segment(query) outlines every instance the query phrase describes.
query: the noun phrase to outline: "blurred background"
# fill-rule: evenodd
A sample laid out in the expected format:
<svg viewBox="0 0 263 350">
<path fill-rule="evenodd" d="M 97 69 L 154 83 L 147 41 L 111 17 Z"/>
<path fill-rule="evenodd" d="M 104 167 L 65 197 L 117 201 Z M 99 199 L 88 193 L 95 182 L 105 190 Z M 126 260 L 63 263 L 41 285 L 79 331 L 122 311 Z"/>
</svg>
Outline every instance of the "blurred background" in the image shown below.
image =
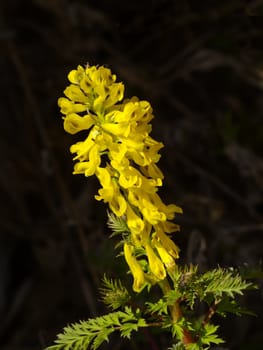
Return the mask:
<svg viewBox="0 0 263 350">
<path fill-rule="evenodd" d="M 93 200 L 99 184 L 93 179 L 72 175 L 73 163 L 68 147 L 79 138 L 64 132 L 57 101 L 68 83 L 67 74 L 79 64 L 104 65 L 110 68 L 126 86 L 126 96 L 136 95 L 141 99 L 149 100 L 154 108 L 153 136 L 165 144 L 159 164 L 166 177 L 160 194 L 166 203 L 175 203 L 183 207 L 184 213 L 175 219 L 183 228 L 174 238 L 181 248 L 181 263 L 198 263 L 201 271 L 220 265 L 248 268 L 260 286 L 259 290 L 248 292 L 242 300 L 244 306 L 257 313 L 257 317 L 246 316 L 214 320 L 221 325 L 221 333 L 227 342 L 221 349 L 262 349 L 263 335 L 262 276 L 255 271 L 261 266 L 263 242 L 263 48 L 263 1 L 211 1 L 207 2 L 164 0 L 117 1 L 73 0 L 2 0 L 0 6 L 0 86 L 1 90 L 0 107 L 0 152 L 1 162 L 0 183 L 1 213 L 0 224 L 0 350 L 39 350 L 52 343 L 57 333 L 69 323 L 102 314 L 106 310 L 99 300 L 98 290 L 102 276 L 106 272 L 112 277 L 126 277 L 126 267 L 121 258 L 115 258 L 114 241 L 109 239 L 109 230 L 106 225 L 106 206 Z M 110 345 L 103 348 L 164 350 L 171 343 L 169 338 L 155 332 L 140 334 L 132 343 L 112 337 Z"/>
</svg>

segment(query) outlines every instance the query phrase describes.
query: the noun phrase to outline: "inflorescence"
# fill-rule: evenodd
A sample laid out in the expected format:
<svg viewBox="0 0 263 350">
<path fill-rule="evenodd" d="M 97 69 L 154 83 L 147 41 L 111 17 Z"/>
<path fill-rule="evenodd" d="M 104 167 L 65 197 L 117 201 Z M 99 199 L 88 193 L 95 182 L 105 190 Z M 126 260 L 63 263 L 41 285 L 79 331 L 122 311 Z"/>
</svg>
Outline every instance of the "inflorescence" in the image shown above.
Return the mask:
<svg viewBox="0 0 263 350">
<path fill-rule="evenodd" d="M 170 234 L 179 230 L 179 226 L 172 222 L 176 213 L 181 213 L 183 209 L 173 204 L 165 205 L 157 193 L 162 184 L 163 175 L 157 164 L 160 158 L 159 150 L 163 147 L 163 143 L 158 142 L 150 136 L 152 126 L 149 122 L 153 119 L 152 108 L 149 102 L 139 100 L 136 96 L 129 99 L 124 99 L 124 84 L 116 81 L 116 75 L 112 74 L 111 70 L 102 66 L 78 66 L 76 70 L 72 70 L 68 76 L 70 84 L 64 91 L 65 97 L 61 97 L 58 101 L 64 121 L 64 128 L 68 133 L 73 134 L 88 129 L 87 138 L 72 145 L 70 151 L 75 154 L 74 174 L 95 175 L 99 181 L 101 186 L 95 198 L 107 203 L 112 213 L 126 223 L 128 230 L 128 234 L 123 235 L 123 248 L 125 259 L 134 278 L 133 289 L 139 293 L 147 283 L 151 285 L 164 279 L 169 271 L 174 269 L 179 250 L 177 246 L 170 237 Z"/>
</svg>

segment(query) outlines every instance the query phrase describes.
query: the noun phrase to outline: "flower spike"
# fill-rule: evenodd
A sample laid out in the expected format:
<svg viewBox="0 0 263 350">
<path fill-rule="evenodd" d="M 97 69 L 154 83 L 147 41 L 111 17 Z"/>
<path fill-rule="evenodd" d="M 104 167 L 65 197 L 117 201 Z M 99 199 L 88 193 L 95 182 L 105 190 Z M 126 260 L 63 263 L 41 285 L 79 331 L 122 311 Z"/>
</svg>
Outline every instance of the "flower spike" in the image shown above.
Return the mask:
<svg viewBox="0 0 263 350">
<path fill-rule="evenodd" d="M 152 107 L 148 101 L 142 101 L 135 97 L 124 100 L 124 84 L 116 81 L 117 77 L 109 69 L 102 66 L 79 66 L 68 74 L 70 84 L 64 91 L 65 97 L 59 98 L 58 102 L 64 121 L 64 130 L 71 134 L 75 134 L 81 131 L 85 131 L 87 135 L 84 141 L 79 141 L 71 146 L 70 151 L 75 154 L 74 174 L 83 174 L 87 177 L 95 175 L 101 186 L 95 199 L 104 201 L 116 217 L 126 221 L 128 232 L 125 236 L 124 247 L 124 256 L 134 278 L 133 290 L 137 292 L 141 290 L 148 280 L 157 282 L 163 280 L 166 276 L 166 269 L 173 267 L 178 256 L 179 249 L 168 235 L 178 230 L 178 225 L 172 223 L 175 214 L 183 212 L 181 208 L 173 204 L 165 205 L 157 193 L 163 181 L 163 175 L 157 164 L 160 158 L 159 150 L 163 147 L 162 143 L 153 139 L 150 135 L 152 128 L 150 122 L 153 118 Z M 108 160 L 102 162 L 102 156 Z"/>
</svg>

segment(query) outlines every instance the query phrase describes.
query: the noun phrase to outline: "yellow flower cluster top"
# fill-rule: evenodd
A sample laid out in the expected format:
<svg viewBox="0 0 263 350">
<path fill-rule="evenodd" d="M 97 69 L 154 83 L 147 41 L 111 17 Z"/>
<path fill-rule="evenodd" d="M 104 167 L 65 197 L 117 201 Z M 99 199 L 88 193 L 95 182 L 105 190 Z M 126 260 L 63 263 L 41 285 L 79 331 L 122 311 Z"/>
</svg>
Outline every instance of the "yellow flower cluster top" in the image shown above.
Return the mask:
<svg viewBox="0 0 263 350">
<path fill-rule="evenodd" d="M 101 186 L 95 198 L 109 204 L 110 209 L 117 217 L 121 217 L 125 221 L 130 232 L 124 243 L 124 255 L 131 272 L 134 278 L 133 289 L 138 292 L 142 289 L 147 282 L 153 283 L 165 279 L 167 271 L 175 266 L 175 261 L 178 257 L 178 248 L 168 235 L 173 232 L 178 231 L 179 227 L 170 221 L 174 218 L 175 213 L 181 213 L 183 209 L 173 204 L 165 205 L 157 193 L 158 187 L 162 186 L 163 174 L 156 164 L 160 158 L 159 151 L 164 145 L 149 136 L 152 128 L 150 122 L 153 117 L 151 105 L 146 101 L 141 101 L 135 97 L 123 100 L 124 94 L 124 85 L 116 80 L 116 75 L 112 74 L 111 70 L 102 66 L 80 66 L 70 72 L 68 78 L 71 84 L 64 91 L 65 97 L 59 98 L 58 103 L 64 116 L 64 129 L 71 134 L 85 130 L 89 130 L 86 139 L 71 146 L 71 152 L 75 154 L 74 174 L 95 175 L 98 179 Z"/>
</svg>

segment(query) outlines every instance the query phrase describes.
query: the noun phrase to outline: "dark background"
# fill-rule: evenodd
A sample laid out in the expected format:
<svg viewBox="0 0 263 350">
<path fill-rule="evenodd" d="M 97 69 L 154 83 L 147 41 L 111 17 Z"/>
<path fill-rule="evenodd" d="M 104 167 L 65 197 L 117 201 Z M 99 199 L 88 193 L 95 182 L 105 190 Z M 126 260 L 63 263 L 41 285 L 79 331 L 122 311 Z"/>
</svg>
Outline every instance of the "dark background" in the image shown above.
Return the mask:
<svg viewBox="0 0 263 350">
<path fill-rule="evenodd" d="M 147 0 L 134 1 L 102 0 L 98 1 L 36 0 L 27 1 L 3 0 L 0 6 L 0 85 L 1 89 L 0 108 L 0 156 L 1 161 L 0 184 L 1 207 L 0 230 L 0 350 L 38 350 L 50 344 L 66 324 L 98 315 L 106 311 L 98 299 L 98 288 L 104 271 L 113 277 L 124 276 L 126 267 L 120 259 L 115 257 L 114 242 L 108 239 L 105 206 L 92 198 L 98 189 L 95 179 L 72 175 L 73 162 L 68 147 L 79 138 L 64 133 L 57 102 L 67 84 L 67 73 L 79 64 L 102 64 L 110 67 L 126 85 L 126 96 L 136 95 L 140 98 L 149 100 L 154 108 L 153 136 L 165 144 L 160 165 L 165 174 L 165 184 L 160 193 L 167 203 L 173 202 L 183 207 L 185 213 L 177 219 L 183 230 L 174 238 L 181 248 L 181 263 L 187 262 L 198 263 L 201 270 L 217 266 L 248 266 L 252 273 L 261 265 L 263 242 L 263 196 L 263 93 L 263 6 L 261 1 L 205 1 Z M 259 317 L 232 317 L 217 320 L 221 326 L 221 332 L 227 341 L 224 349 L 262 349 L 263 338 L 262 323 L 262 289 L 245 294 L 242 303 L 256 313 Z M 110 349 L 167 349 L 170 340 L 153 332 L 139 335 L 138 341 L 130 343 L 111 337 Z M 262 280 L 257 273 L 257 283 L 261 288 Z"/>
</svg>

